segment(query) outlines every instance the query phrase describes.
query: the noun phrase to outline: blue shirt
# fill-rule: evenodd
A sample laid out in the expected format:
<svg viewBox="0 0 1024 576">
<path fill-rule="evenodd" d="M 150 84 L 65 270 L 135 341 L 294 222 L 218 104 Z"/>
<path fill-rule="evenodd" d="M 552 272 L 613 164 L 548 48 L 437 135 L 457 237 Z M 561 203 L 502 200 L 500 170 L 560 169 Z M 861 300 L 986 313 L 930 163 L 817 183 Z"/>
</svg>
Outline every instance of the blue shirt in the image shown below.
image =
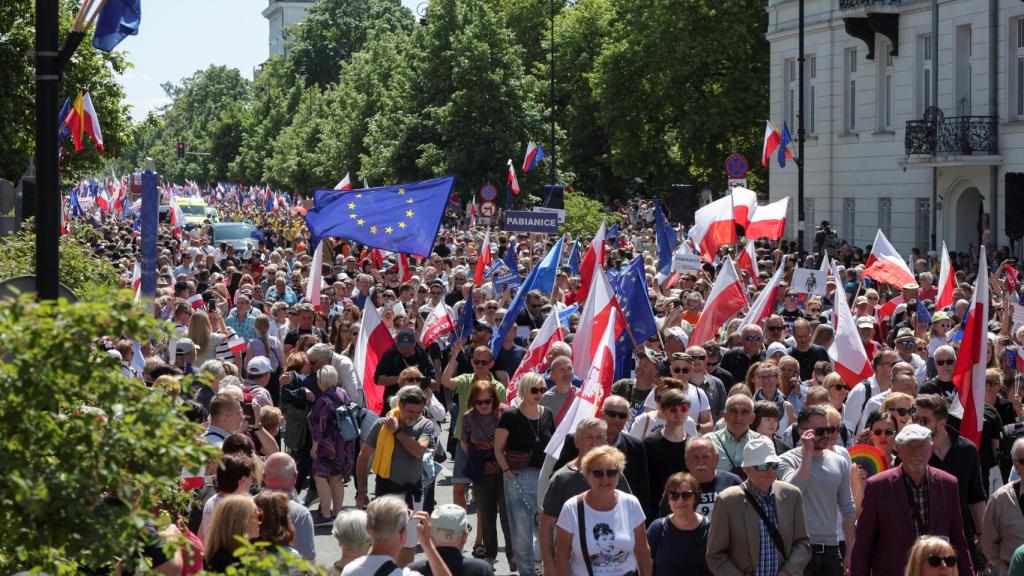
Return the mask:
<svg viewBox="0 0 1024 576">
<path fill-rule="evenodd" d="M 759 556 L 757 565 L 754 572 L 754 576 L 777 576 L 781 566 L 779 551 L 775 545 L 763 520 L 759 520 Z M 762 495 L 757 489 L 750 486 L 748 489 L 773 525 L 778 526 L 778 520 L 776 506 L 773 492 L 769 491 L 768 495 Z"/>
<path fill-rule="evenodd" d="M 238 320 L 237 309 L 233 309 L 225 321 L 226 325 L 234 330 L 237 334 L 243 338 L 246 344 L 259 336 L 255 328 L 254 323 L 256 317 L 250 312 L 244 319 Z"/>
</svg>

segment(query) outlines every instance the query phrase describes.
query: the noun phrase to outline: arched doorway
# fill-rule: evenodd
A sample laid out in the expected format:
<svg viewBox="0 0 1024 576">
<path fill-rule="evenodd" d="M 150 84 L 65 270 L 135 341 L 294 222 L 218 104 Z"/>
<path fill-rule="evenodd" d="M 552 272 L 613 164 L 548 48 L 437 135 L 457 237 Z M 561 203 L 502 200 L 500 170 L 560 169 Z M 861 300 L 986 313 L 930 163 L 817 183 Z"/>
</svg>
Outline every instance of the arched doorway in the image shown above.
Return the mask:
<svg viewBox="0 0 1024 576">
<path fill-rule="evenodd" d="M 982 224 L 983 202 L 979 190 L 973 186 L 966 186 L 957 196 L 954 201 L 953 210 L 946 213 L 953 219 L 952 225 L 954 232 L 949 239 L 954 244 L 950 248 L 957 251 L 967 251 L 978 246 L 982 235 Z"/>
</svg>

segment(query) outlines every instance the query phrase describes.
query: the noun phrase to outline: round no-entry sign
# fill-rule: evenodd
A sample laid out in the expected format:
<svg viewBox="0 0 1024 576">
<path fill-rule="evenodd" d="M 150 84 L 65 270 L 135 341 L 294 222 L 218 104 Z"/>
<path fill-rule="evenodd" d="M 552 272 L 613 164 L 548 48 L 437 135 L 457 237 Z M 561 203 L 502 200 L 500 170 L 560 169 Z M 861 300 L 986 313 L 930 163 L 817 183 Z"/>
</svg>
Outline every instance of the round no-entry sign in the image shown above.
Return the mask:
<svg viewBox="0 0 1024 576">
<path fill-rule="evenodd" d="M 745 157 L 737 153 L 735 153 L 728 156 L 725 161 L 725 170 L 729 178 L 734 179 L 739 179 L 744 177 L 748 170 L 749 166 Z"/>
<path fill-rule="evenodd" d="M 483 200 L 490 202 L 494 201 L 496 198 L 498 193 L 496 187 L 490 183 L 486 183 L 480 190 L 480 194 Z"/>
<path fill-rule="evenodd" d="M 480 210 L 481 216 L 488 218 L 494 217 L 496 214 L 497 208 L 495 203 L 491 201 L 488 201 L 481 204 Z"/>
</svg>

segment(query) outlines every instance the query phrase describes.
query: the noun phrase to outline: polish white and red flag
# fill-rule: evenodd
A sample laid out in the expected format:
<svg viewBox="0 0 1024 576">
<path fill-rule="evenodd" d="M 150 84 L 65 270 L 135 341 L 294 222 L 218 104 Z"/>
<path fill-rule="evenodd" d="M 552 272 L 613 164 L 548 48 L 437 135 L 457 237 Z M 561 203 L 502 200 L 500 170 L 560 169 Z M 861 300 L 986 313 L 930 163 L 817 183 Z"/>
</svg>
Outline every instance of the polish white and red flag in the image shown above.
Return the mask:
<svg viewBox="0 0 1024 576">
<path fill-rule="evenodd" d="M 750 238 L 766 238 L 777 241 L 782 238 L 785 228 L 788 210 L 789 197 L 787 196 L 778 201 L 758 207 L 745 230 L 745 237 Z"/>
<path fill-rule="evenodd" d="M 759 269 L 758 268 L 755 248 L 753 240 L 748 240 L 743 250 L 738 256 L 736 264 L 737 268 L 746 271 L 751 279 L 751 283 L 756 287 L 758 286 Z"/>
<path fill-rule="evenodd" d="M 185 217 L 183 212 L 176 202 L 172 200 L 169 205 L 170 219 L 170 226 L 172 230 L 172 235 L 179 236 L 185 223 Z"/>
<path fill-rule="evenodd" d="M 745 228 L 748 226 L 758 207 L 756 193 L 744 187 L 734 187 L 731 192 L 733 203 L 735 223 Z"/>
<path fill-rule="evenodd" d="M 102 210 L 106 214 L 110 214 L 111 206 L 111 202 L 109 194 L 106 186 L 102 186 L 99 190 L 98 194 L 96 198 L 96 203 Z"/>
<path fill-rule="evenodd" d="M 549 314 L 537 335 L 531 343 L 518 368 L 511 378 L 506 389 L 508 405 L 511 405 L 518 392 L 518 383 L 522 376 L 530 372 L 534 372 L 542 374 L 548 369 L 547 353 L 554 343 L 564 341 L 564 332 L 559 321 L 559 306 L 553 306 Z"/>
<path fill-rule="evenodd" d="M 187 299 L 193 310 L 199 310 L 205 306 L 205 302 L 201 293 L 196 293 Z"/>
<path fill-rule="evenodd" d="M 345 177 L 340 181 L 338 182 L 334 188 L 334 190 L 351 190 L 352 186 L 350 177 L 350 173 L 346 173 Z"/>
<path fill-rule="evenodd" d="M 408 254 L 404 253 L 400 253 L 398 256 L 398 260 L 397 264 L 398 268 L 398 276 L 399 282 L 409 282 L 412 278 L 412 273 Z"/>
<path fill-rule="evenodd" d="M 708 262 L 714 261 L 720 246 L 736 243 L 736 235 L 734 211 L 731 195 L 727 195 L 697 210 L 695 214 L 695 224 L 691 229 L 689 237 L 693 242 L 703 259 Z"/>
<path fill-rule="evenodd" d="M 835 324 L 835 337 L 832 344 L 828 350 L 829 356 L 833 359 L 836 372 L 840 374 L 846 384 L 851 387 L 875 374 L 861 340 L 856 323 L 849 306 L 845 298 L 838 298 L 834 304 Z M 835 272 L 833 267 L 833 277 L 840 278 Z"/>
<path fill-rule="evenodd" d="M 781 286 L 781 282 L 785 268 L 787 255 L 783 255 L 782 259 L 774 275 L 761 291 L 740 323 L 740 327 L 750 324 L 758 324 L 771 315 L 778 300 L 778 296 Z"/>
<path fill-rule="evenodd" d="M 579 273 L 581 280 L 580 288 L 576 291 L 576 302 L 585 302 L 589 292 L 596 267 L 603 266 L 605 260 L 606 232 L 605 222 L 604 220 L 592 240 L 580 264 Z"/>
<path fill-rule="evenodd" d="M 510 158 L 508 161 L 508 172 L 507 185 L 510 191 L 517 196 L 520 194 L 520 188 L 512 160 Z"/>
<path fill-rule="evenodd" d="M 762 167 L 768 167 L 771 157 L 781 144 L 782 136 L 774 124 L 768 119 L 766 123 L 762 153 Z"/>
<path fill-rule="evenodd" d="M 133 274 L 131 280 L 131 285 L 134 295 L 134 302 L 138 302 L 141 301 L 141 288 L 142 274 L 141 267 L 138 261 L 136 261 L 133 268 Z"/>
<path fill-rule="evenodd" d="M 597 263 L 594 268 L 594 274 L 591 280 L 589 294 L 582 308 L 579 326 L 572 343 L 573 373 L 581 378 L 587 374 L 597 355 L 606 326 L 610 323 L 616 324 L 613 328 L 613 340 L 618 337 L 625 328 L 625 322 L 616 298 L 601 264 Z"/>
<path fill-rule="evenodd" d="M 381 358 L 385 352 L 394 346 L 394 340 L 376 309 L 372 306 L 366 306 L 363 315 L 354 353 L 353 361 L 356 374 L 362 386 L 366 400 L 366 408 L 378 415 L 383 407 L 384 387 L 377 385 L 374 379 L 374 374 Z"/>
<path fill-rule="evenodd" d="M 243 337 L 238 334 L 232 329 L 228 328 L 228 334 L 227 345 L 231 353 L 240 353 L 245 349 L 247 345 Z"/>
<path fill-rule="evenodd" d="M 701 345 L 710 340 L 714 340 L 719 330 L 748 303 L 746 291 L 739 277 L 731 258 L 726 257 L 704 306 L 700 317 L 690 336 L 690 341 L 695 345 Z"/>
<path fill-rule="evenodd" d="M 953 292 L 956 285 L 955 272 L 953 268 L 945 242 L 943 242 L 941 255 L 939 276 L 935 306 L 936 311 L 937 310 L 953 304 Z"/>
<path fill-rule="evenodd" d="M 602 326 L 601 332 L 593 331 L 597 336 L 594 342 L 595 348 L 592 358 L 588 363 L 579 394 L 574 398 L 545 449 L 546 454 L 557 459 L 561 453 L 562 447 L 568 434 L 575 431 L 577 426 L 584 418 L 597 416 L 604 399 L 609 395 L 614 376 L 615 356 L 615 343 L 617 336 L 616 326 L 622 323 L 621 313 L 617 307 L 612 307 L 609 320 Z"/>
<path fill-rule="evenodd" d="M 485 277 L 485 273 L 489 268 L 491 264 L 491 250 L 489 236 L 489 229 L 486 233 L 478 255 L 474 272 L 474 281 L 477 286 L 483 285 Z"/>
<path fill-rule="evenodd" d="M 874 241 L 871 253 L 868 258 L 862 275 L 876 281 L 900 288 L 907 284 L 915 282 L 913 275 L 906 262 L 888 240 L 879 228 Z"/>
<path fill-rule="evenodd" d="M 425 320 L 423 328 L 420 336 L 420 340 L 424 347 L 428 347 L 435 342 L 445 337 L 454 332 L 456 326 L 455 313 L 442 299 L 431 311 Z M 463 305 L 472 305 L 470 302 Z"/>
<path fill-rule="evenodd" d="M 308 302 L 312 305 L 315 311 L 320 311 L 321 307 L 320 300 L 322 285 L 323 251 L 324 240 L 321 240 L 316 247 L 310 269 L 310 273 L 308 278 L 305 297 Z"/>
<path fill-rule="evenodd" d="M 952 381 L 958 392 L 958 402 L 953 402 L 948 413 L 961 418 L 960 432 L 961 436 L 973 442 L 977 446 L 981 445 L 981 433 L 984 422 L 983 417 L 985 403 L 986 367 L 988 362 L 987 337 L 987 324 L 989 316 L 989 291 L 986 248 L 981 244 L 979 255 L 979 268 L 973 296 L 968 311 L 965 315 L 965 323 L 961 345 L 954 366 Z"/>
</svg>

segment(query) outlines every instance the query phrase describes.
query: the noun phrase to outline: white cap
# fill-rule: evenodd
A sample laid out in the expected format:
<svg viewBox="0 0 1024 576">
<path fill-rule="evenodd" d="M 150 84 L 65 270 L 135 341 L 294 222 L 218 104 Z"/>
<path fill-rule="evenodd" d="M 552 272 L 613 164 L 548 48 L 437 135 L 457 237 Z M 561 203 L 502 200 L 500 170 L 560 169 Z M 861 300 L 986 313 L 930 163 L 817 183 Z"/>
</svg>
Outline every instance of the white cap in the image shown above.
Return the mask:
<svg viewBox="0 0 1024 576">
<path fill-rule="evenodd" d="M 743 454 L 742 467 L 747 468 L 772 463 L 779 463 L 780 460 L 775 451 L 774 444 L 766 437 L 761 437 L 750 439 L 744 447 Z"/>
<path fill-rule="evenodd" d="M 932 436 L 931 431 L 923 426 L 911 423 L 906 425 L 899 433 L 896 437 L 895 440 L 898 445 L 903 445 L 913 441 L 926 440 L 931 440 Z"/>
</svg>

